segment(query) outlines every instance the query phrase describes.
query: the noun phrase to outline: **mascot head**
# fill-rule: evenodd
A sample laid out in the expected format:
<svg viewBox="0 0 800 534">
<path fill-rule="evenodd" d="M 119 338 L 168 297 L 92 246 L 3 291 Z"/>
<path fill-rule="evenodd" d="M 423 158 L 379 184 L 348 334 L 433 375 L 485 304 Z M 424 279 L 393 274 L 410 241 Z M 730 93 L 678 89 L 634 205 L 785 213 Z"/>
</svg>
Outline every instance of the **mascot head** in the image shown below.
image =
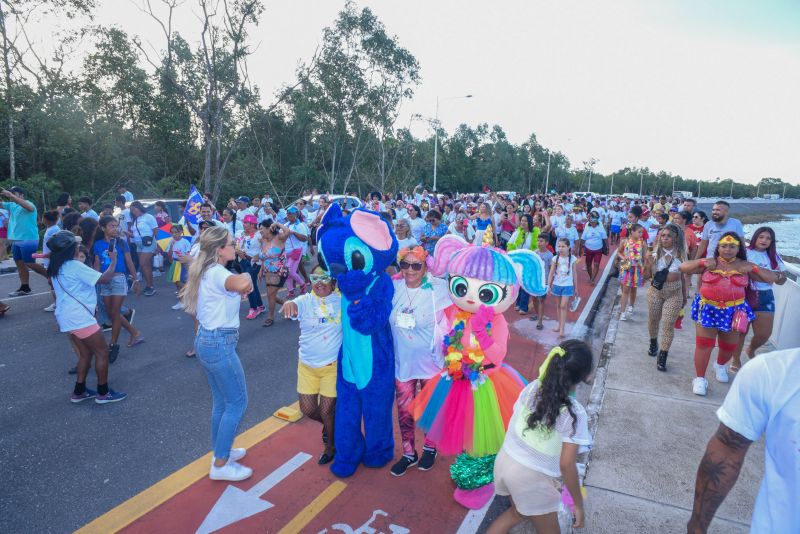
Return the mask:
<svg viewBox="0 0 800 534">
<path fill-rule="evenodd" d="M 349 216 L 344 216 L 338 204 L 332 203 L 323 217 L 317 233 L 319 265 L 334 278 L 343 282 L 342 278 L 354 278 L 348 282 L 360 281 L 369 284 L 393 262 L 397 254 L 398 244 L 390 225 L 381 217 L 379 213 L 360 208 L 355 210 Z M 354 277 L 347 273 L 357 273 Z"/>
<path fill-rule="evenodd" d="M 446 235 L 437 242 L 433 260 L 428 268 L 436 276 L 445 276 L 453 302 L 460 308 L 471 313 L 476 313 L 482 305 L 492 307 L 496 313 L 502 313 L 514 303 L 520 287 L 531 295 L 543 295 L 546 291 L 544 267 L 538 255 L 529 250 L 516 250 L 510 253 L 488 246 L 475 246 L 454 235 Z"/>
</svg>

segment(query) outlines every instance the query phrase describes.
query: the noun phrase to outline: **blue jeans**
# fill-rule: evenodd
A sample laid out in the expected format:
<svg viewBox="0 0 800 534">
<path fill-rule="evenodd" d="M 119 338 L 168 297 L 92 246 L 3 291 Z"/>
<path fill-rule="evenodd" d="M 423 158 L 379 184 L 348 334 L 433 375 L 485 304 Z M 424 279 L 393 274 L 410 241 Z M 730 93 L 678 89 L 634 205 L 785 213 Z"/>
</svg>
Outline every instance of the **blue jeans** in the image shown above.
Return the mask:
<svg viewBox="0 0 800 534">
<path fill-rule="evenodd" d="M 252 264 L 249 259 L 240 259 L 240 264 L 243 273 L 248 273 L 250 274 L 253 286 L 253 291 L 248 294 L 249 307 L 254 309 L 263 306 L 263 302 L 258 285 L 258 275 L 262 266 L 256 264 Z"/>
<path fill-rule="evenodd" d="M 195 341 L 196 355 L 206 372 L 212 395 L 211 439 L 215 458 L 220 459 L 228 458 L 240 422 L 248 402 L 244 372 L 236 350 L 239 334 L 236 328 L 222 328 L 214 330 L 208 330 L 200 326 Z"/>
<path fill-rule="evenodd" d="M 529 294 L 520 288 L 516 304 L 521 311 L 528 312 L 529 306 Z"/>
</svg>

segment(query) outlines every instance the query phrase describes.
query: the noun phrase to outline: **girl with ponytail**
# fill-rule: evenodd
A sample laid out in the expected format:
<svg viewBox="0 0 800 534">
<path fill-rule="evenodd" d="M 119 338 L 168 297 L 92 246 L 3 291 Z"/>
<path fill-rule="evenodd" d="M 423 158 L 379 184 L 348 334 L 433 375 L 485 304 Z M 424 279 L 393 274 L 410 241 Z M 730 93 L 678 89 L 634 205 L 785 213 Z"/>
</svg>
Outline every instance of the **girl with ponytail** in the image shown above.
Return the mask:
<svg viewBox="0 0 800 534">
<path fill-rule="evenodd" d="M 531 519 L 537 533 L 560 533 L 557 514 L 562 498 L 558 487 L 564 482 L 574 502 L 574 528 L 584 527 L 583 501 L 576 464 L 576 459 L 580 448 L 591 444 L 587 415 L 584 408 L 574 397 L 576 386 L 591 374 L 593 358 L 590 347 L 580 340 L 567 340 L 552 349 L 540 368 L 538 379 L 524 388 L 515 404 L 503 445 L 494 463 L 495 490 L 497 494 L 511 496 L 512 506 L 497 518 L 486 532 L 490 534 L 504 533 L 525 519 Z"/>
</svg>

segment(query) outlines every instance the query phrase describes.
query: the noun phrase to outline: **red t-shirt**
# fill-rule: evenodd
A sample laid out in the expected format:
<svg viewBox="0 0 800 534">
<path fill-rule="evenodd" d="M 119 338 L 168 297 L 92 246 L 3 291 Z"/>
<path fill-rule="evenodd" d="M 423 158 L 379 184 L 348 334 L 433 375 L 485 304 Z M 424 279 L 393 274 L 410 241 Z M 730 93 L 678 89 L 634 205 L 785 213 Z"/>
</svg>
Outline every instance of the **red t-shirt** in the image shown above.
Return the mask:
<svg viewBox="0 0 800 534">
<path fill-rule="evenodd" d="M 621 229 L 620 236 L 622 238 L 626 238 L 627 236 L 627 232 L 628 226 L 626 225 Z M 649 238 L 649 234 L 645 228 L 643 228 L 643 239 L 646 243 L 647 242 Z"/>
</svg>

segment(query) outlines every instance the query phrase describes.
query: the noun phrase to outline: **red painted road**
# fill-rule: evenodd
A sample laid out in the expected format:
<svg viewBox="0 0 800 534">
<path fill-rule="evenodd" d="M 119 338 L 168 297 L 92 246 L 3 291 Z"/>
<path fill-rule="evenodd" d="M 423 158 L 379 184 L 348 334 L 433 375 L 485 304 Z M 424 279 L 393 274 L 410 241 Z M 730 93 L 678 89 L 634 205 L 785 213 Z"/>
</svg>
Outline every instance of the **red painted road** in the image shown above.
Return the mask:
<svg viewBox="0 0 800 534">
<path fill-rule="evenodd" d="M 302 420 L 281 430 L 249 449 L 244 463 L 254 469 L 254 476 L 249 480 L 231 485 L 246 491 L 299 452 L 309 453 L 312 458 L 261 497 L 275 506 L 220 530 L 226 533 L 262 532 L 277 533 L 283 528 L 316 498 L 338 480 L 348 485 L 320 511 L 308 512 L 305 516 L 312 517 L 301 532 L 348 532 L 341 523 L 356 530 L 375 516 L 371 526 L 378 532 L 426 532 L 455 533 L 468 511 L 452 501 L 453 484 L 449 477 L 450 457 L 439 457 L 433 470 L 425 472 L 412 468 L 401 478 L 390 476 L 389 465 L 381 469 L 360 468 L 350 479 L 337 479 L 326 467 L 317 466 L 316 459 L 322 449 L 319 423 Z M 129 525 L 124 532 L 133 534 L 159 532 L 179 533 L 196 531 L 229 483 L 214 481 L 204 478 Z M 544 319 L 545 330 L 535 330 L 535 323 L 511 309 L 505 314 L 511 325 L 511 338 L 506 362 L 518 370 L 528 379 L 535 378 L 541 363 L 549 350 L 558 340 L 552 329 L 557 324 L 551 319 Z M 580 294 L 585 305 L 593 289 L 581 262 L 579 269 Z M 555 299 L 548 296 L 545 307 L 545 318 L 555 317 Z M 579 309 L 568 316 L 567 332 L 580 313 Z M 399 434 L 396 429 L 396 459 L 401 455 Z M 421 449 L 422 437 L 418 431 L 417 447 Z"/>
</svg>

